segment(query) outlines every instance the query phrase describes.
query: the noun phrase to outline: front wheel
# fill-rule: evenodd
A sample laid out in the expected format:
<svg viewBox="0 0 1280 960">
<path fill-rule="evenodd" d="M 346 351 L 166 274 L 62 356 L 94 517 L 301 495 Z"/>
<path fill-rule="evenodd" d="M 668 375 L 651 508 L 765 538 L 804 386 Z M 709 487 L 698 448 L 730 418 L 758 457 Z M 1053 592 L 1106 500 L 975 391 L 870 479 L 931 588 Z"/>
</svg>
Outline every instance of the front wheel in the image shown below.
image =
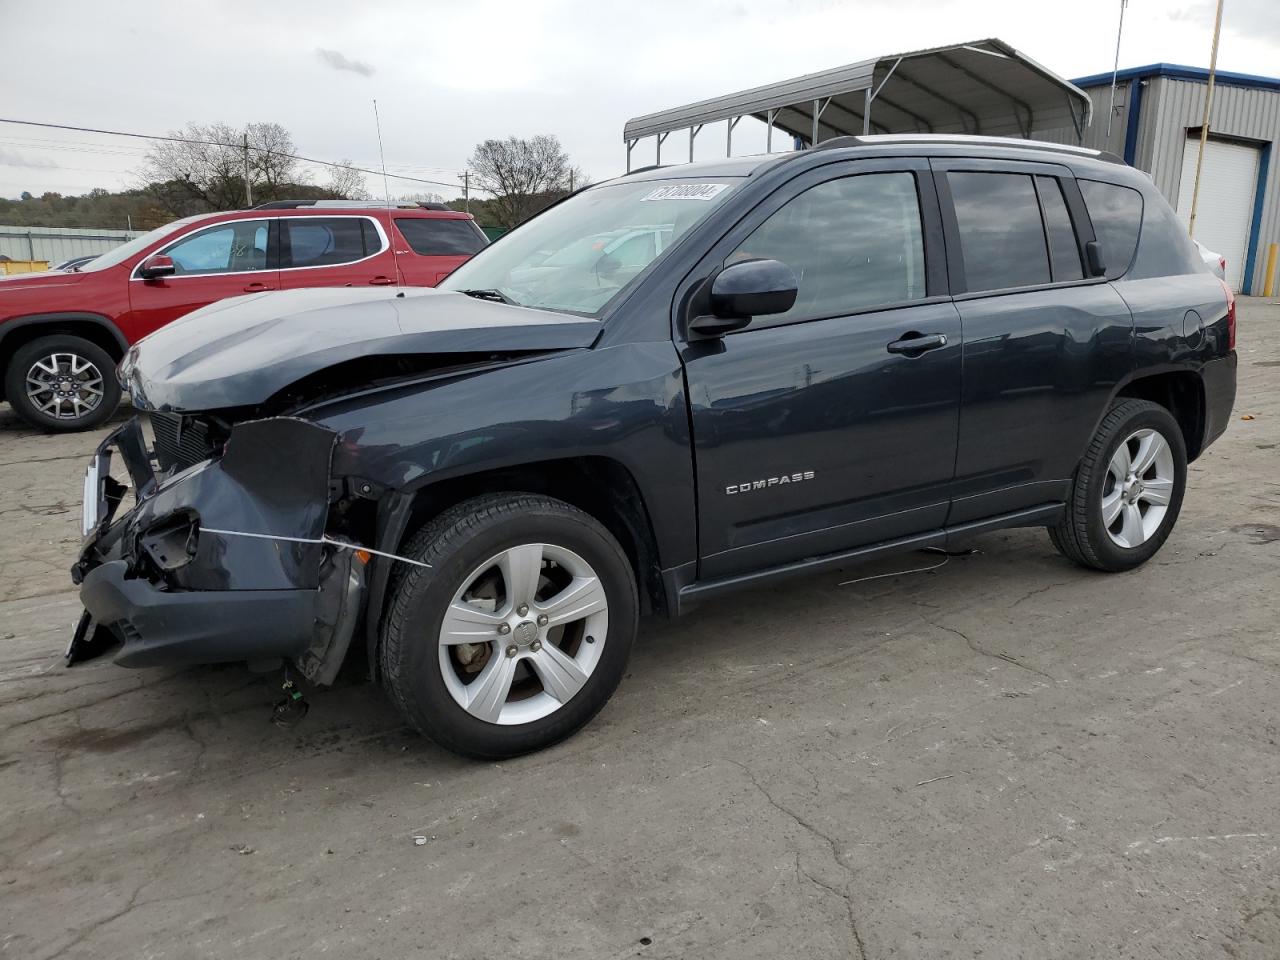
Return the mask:
<svg viewBox="0 0 1280 960">
<path fill-rule="evenodd" d="M 595 518 L 559 500 L 527 494 L 502 494 L 476 498 L 449 509 L 418 532 L 406 546 L 406 556 L 428 565 L 397 570 L 381 641 L 382 676 L 391 696 L 413 727 L 454 752 L 484 759 L 500 759 L 543 748 L 575 732 L 601 710 L 622 677 L 637 628 L 638 598 L 631 566 L 620 545 Z"/>
<path fill-rule="evenodd" d="M 5 393 L 15 412 L 33 426 L 50 431 L 63 432 L 90 429 L 106 421 L 115 410 L 121 398 L 121 390 L 115 378 L 115 363 L 101 347 L 80 337 L 69 335 L 52 335 L 34 340 L 15 351 L 5 375 Z"/>
<path fill-rule="evenodd" d="M 1132 569 L 1152 557 L 1168 538 L 1178 517 L 1185 490 L 1187 471 L 1186 447 L 1180 427 L 1165 408 L 1146 400 L 1120 399 L 1110 407 L 1079 466 L 1063 519 L 1049 531 L 1054 545 L 1064 556 L 1087 567 L 1111 572 Z"/>
</svg>

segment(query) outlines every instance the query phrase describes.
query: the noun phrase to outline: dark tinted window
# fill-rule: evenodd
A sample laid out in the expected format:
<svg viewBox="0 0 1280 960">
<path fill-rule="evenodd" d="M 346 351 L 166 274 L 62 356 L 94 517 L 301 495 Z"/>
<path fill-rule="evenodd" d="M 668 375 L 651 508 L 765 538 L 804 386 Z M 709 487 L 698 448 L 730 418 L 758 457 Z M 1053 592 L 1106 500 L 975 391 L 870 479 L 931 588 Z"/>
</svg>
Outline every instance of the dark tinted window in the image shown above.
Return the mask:
<svg viewBox="0 0 1280 960">
<path fill-rule="evenodd" d="M 1083 269 L 1075 233 L 1059 180 L 1055 177 L 1037 176 L 1036 183 L 1041 203 L 1050 257 L 1053 281 L 1058 282 L 1083 279 Z"/>
<path fill-rule="evenodd" d="M 921 220 L 914 175 L 895 172 L 855 176 L 818 184 L 789 201 L 765 221 L 739 247 L 726 262 L 755 258 L 777 259 L 791 267 L 800 283 L 796 305 L 788 313 L 762 318 L 756 327 L 794 320 L 837 316 L 869 308 L 922 298 L 926 295 Z"/>
<path fill-rule="evenodd" d="M 976 172 L 949 172 L 947 176 L 957 216 L 967 289 L 972 292 L 1050 283 L 1050 272 L 1043 225 L 1031 175 Z"/>
<path fill-rule="evenodd" d="M 396 220 L 396 225 L 414 252 L 427 256 L 468 256 L 477 252 L 485 246 L 487 241 L 472 221 L 456 219 L 405 218 Z"/>
<path fill-rule="evenodd" d="M 373 225 L 367 219 L 358 217 L 334 218 L 299 217 L 295 218 L 282 218 L 283 238 L 283 268 L 338 265 L 360 260 L 377 252 L 381 244 Z"/>
<path fill-rule="evenodd" d="M 1206 271 L 1202 258 L 1188 235 L 1186 226 L 1180 222 L 1170 205 L 1161 198 L 1157 197 L 1145 203 L 1137 253 L 1130 275 L 1134 279 L 1182 275 Z"/>
<path fill-rule="evenodd" d="M 1133 259 L 1143 215 L 1143 199 L 1139 192 L 1130 188 L 1096 181 L 1080 180 L 1079 183 L 1101 252 L 1108 279 L 1114 279 L 1127 271 Z"/>
</svg>

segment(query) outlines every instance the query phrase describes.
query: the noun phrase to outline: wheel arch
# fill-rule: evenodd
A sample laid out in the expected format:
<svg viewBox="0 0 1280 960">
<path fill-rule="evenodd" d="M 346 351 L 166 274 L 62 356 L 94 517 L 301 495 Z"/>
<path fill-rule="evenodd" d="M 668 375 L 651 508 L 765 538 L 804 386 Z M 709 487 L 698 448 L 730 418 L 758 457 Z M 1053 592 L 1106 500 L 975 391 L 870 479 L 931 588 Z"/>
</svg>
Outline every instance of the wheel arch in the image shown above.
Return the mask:
<svg viewBox="0 0 1280 960">
<path fill-rule="evenodd" d="M 413 532 L 448 508 L 469 499 L 489 493 L 535 493 L 559 499 L 592 515 L 617 539 L 630 560 L 640 596 L 642 614 L 669 615 L 671 609 L 663 583 L 659 550 L 652 520 L 640 486 L 631 470 L 618 460 L 603 455 L 541 460 L 500 467 L 448 478 L 389 494 L 379 506 L 375 537 L 380 550 L 396 554 Z M 367 599 L 366 626 L 371 670 L 377 668 L 376 649 L 381 628 L 393 561 L 379 561 L 372 572 Z"/>
<path fill-rule="evenodd" d="M 87 312 L 58 312 L 17 317 L 6 320 L 0 328 L 0 392 L 4 391 L 2 383 L 14 353 L 23 346 L 41 337 L 62 334 L 82 337 L 103 349 L 116 364 L 124 357 L 129 345 L 120 330 L 104 315 Z"/>
<path fill-rule="evenodd" d="M 1181 428 L 1186 448 L 1188 463 L 1192 462 L 1202 453 L 1206 421 L 1206 401 L 1203 380 L 1198 370 L 1183 368 L 1168 368 L 1163 370 L 1144 371 L 1124 382 L 1116 392 L 1113 399 L 1130 398 L 1143 399 L 1156 403 L 1169 411 Z"/>
</svg>

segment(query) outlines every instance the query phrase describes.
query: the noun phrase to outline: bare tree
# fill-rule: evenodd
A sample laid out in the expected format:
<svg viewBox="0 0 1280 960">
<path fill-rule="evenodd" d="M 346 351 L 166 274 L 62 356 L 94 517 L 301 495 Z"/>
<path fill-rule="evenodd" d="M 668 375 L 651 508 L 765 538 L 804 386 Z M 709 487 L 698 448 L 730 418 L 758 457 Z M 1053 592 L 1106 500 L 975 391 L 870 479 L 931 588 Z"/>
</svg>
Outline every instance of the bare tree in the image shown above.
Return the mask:
<svg viewBox="0 0 1280 960">
<path fill-rule="evenodd" d="M 371 199 L 371 195 L 365 184 L 364 176 L 360 171 L 349 165 L 351 161 L 343 159 L 343 166 L 329 167 L 329 179 L 324 188 L 328 193 L 332 194 L 334 199 L 367 200 Z"/>
<path fill-rule="evenodd" d="M 249 174 L 254 200 L 260 202 L 283 198 L 290 188 L 306 184 L 309 176 L 290 155 L 297 152 L 288 130 L 276 123 L 255 123 L 238 130 L 225 123 L 203 125 L 190 123 L 181 131 L 171 132 L 172 141 L 158 141 L 149 151 L 139 173 L 149 192 L 171 213 L 181 216 L 240 207 L 245 203 L 245 143 L 247 137 Z"/>
<path fill-rule="evenodd" d="M 493 195 L 487 206 L 499 224 L 508 228 L 515 226 L 567 193 L 571 187 L 579 185 L 583 179 L 580 171 L 573 167 L 558 138 L 552 135 L 540 135 L 527 139 L 509 137 L 504 140 L 490 139 L 479 144 L 468 162 L 473 189 Z"/>
</svg>

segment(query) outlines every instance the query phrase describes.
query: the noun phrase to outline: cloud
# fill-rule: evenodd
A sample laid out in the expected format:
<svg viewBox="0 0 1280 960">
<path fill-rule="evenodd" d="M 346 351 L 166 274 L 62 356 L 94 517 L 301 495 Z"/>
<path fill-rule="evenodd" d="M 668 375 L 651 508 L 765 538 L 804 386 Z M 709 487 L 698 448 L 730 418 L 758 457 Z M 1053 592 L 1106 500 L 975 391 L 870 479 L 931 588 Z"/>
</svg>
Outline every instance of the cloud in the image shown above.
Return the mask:
<svg viewBox="0 0 1280 960">
<path fill-rule="evenodd" d="M 323 63 L 336 70 L 352 72 L 367 77 L 372 76 L 375 71 L 373 66 L 364 62 L 350 59 L 340 51 L 322 48 L 317 48 L 316 52 Z"/>
<path fill-rule="evenodd" d="M 28 156 L 18 151 L 0 147 L 0 166 L 8 166 L 35 169 L 60 169 L 60 165 L 48 157 L 34 156 Z"/>
</svg>

